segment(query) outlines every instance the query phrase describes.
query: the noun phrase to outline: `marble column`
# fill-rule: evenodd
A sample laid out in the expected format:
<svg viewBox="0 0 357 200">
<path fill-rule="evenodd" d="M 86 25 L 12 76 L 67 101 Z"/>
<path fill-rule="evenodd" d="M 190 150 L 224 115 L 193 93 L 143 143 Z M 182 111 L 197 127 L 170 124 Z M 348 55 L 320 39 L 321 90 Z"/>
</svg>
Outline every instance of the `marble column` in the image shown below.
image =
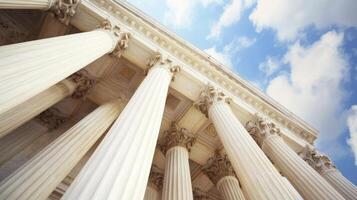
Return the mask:
<svg viewBox="0 0 357 200">
<path fill-rule="evenodd" d="M 195 104 L 197 108 L 201 110 L 205 115 L 211 119 L 232 165 L 243 187 L 243 189 L 247 195 L 246 198 L 252 200 L 260 200 L 262 199 L 269 200 L 291 199 L 295 198 L 291 195 L 283 182 L 279 173 L 253 139 L 238 120 L 232 111 L 229 105 L 229 98 L 226 97 L 224 93 L 212 86 L 208 86 L 201 94 L 199 100 Z"/>
<path fill-rule="evenodd" d="M 33 118 L 50 107 L 66 97 L 72 94 L 76 88 L 76 84 L 68 80 L 64 80 L 49 88 L 26 101 L 1 114 L 0 115 L 0 138 L 4 136 Z"/>
<path fill-rule="evenodd" d="M 290 193 L 294 196 L 296 197 L 293 199 L 300 200 L 304 200 L 302 197 L 297 191 L 294 187 L 286 177 L 282 177 L 283 180 L 286 184 L 288 188 Z"/>
<path fill-rule="evenodd" d="M 144 200 L 160 200 L 161 198 L 161 191 L 163 183 L 164 175 L 156 169 L 158 167 L 153 166 L 150 173 L 148 182 L 145 193 Z"/>
<path fill-rule="evenodd" d="M 298 154 L 325 179 L 333 187 L 347 200 L 356 200 L 357 198 L 357 187 L 345 177 L 343 176 L 341 172 L 337 170 L 335 166 L 330 159 L 326 156 L 321 154 L 315 149 L 309 146 L 306 146 L 303 151 Z"/>
<path fill-rule="evenodd" d="M 217 188 L 224 200 L 243 200 L 245 199 L 240 187 L 238 180 L 235 175 L 232 165 L 227 156 L 228 155 L 221 156 L 217 151 L 215 155 L 215 156 L 210 158 L 207 162 L 203 169 L 204 172 L 216 186 Z"/>
<path fill-rule="evenodd" d="M 161 149 L 165 155 L 165 172 L 163 189 L 162 196 L 162 200 L 193 200 L 193 196 L 191 179 L 189 163 L 189 152 L 195 140 L 185 128 L 179 128 L 175 122 L 173 122 L 168 130 L 164 132 L 165 135 L 164 142 L 161 146 Z"/>
<path fill-rule="evenodd" d="M 0 0 L 0 9 L 36 9 L 45 10 L 50 9 L 57 0 Z"/>
<path fill-rule="evenodd" d="M 148 64 L 150 68 L 147 76 L 140 85 L 130 100 L 121 114 L 85 166 L 64 195 L 63 199 L 84 200 L 97 199 L 95 200 L 108 199 L 143 199 L 149 175 L 151 165 L 159 132 L 168 91 L 169 85 L 173 77 L 173 73 L 178 71 L 178 66 L 174 66 L 170 60 L 163 58 L 159 53 L 152 58 Z"/>
<path fill-rule="evenodd" d="M 111 27 L 109 23 L 106 23 L 104 29 L 98 29 L 93 31 L 68 35 L 3 46 L 0 47 L 0 114 L 1 114 L 22 103 L 39 93 L 43 91 L 87 65 L 98 58 L 116 49 L 118 40 L 121 36 L 117 27 Z"/>
<path fill-rule="evenodd" d="M 316 200 L 323 199 L 332 199 L 336 200 L 341 199 L 345 199 L 340 194 L 311 167 L 292 150 L 283 140 L 280 136 L 280 130 L 276 127 L 274 123 L 271 123 L 256 114 L 252 120 L 247 122 L 246 127 L 248 131 L 261 147 L 262 149 L 284 176 L 293 184 L 295 189 L 301 194 L 304 199 L 312 199 Z"/>
<path fill-rule="evenodd" d="M 121 102 L 118 100 L 102 105 L 79 122 L 50 144 L 24 165 L 0 183 L 0 199 L 11 199 L 36 200 L 47 199 L 48 196 L 64 178 L 106 130 L 118 116 L 121 109 Z"/>
</svg>

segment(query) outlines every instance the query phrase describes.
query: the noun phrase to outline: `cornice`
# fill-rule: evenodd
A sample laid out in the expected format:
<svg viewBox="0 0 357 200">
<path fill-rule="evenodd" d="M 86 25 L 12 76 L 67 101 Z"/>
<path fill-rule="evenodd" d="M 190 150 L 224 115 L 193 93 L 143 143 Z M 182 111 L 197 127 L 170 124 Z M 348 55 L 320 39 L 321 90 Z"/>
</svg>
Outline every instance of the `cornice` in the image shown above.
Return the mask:
<svg viewBox="0 0 357 200">
<path fill-rule="evenodd" d="M 126 25 L 132 30 L 144 37 L 154 44 L 168 52 L 184 63 L 205 76 L 210 80 L 235 96 L 238 97 L 257 111 L 257 112 L 262 113 L 280 124 L 310 143 L 313 143 L 317 136 L 317 131 L 311 127 L 298 117 L 246 81 L 225 67 L 210 56 L 177 36 L 158 23 L 135 8 L 125 1 L 101 0 L 85 0 L 93 3 Z"/>
</svg>

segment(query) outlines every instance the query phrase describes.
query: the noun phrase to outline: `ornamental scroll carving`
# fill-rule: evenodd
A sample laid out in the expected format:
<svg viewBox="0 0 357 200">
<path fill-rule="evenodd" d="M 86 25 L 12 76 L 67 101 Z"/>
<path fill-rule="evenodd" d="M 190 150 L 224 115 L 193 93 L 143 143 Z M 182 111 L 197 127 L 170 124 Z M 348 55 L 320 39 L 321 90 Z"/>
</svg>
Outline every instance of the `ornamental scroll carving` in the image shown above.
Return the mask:
<svg viewBox="0 0 357 200">
<path fill-rule="evenodd" d="M 53 8 L 52 8 L 55 15 L 61 22 L 67 25 L 69 24 L 70 18 L 74 16 L 76 12 L 76 9 L 78 5 L 80 2 L 80 0 L 56 0 L 54 3 Z"/>
<path fill-rule="evenodd" d="M 173 74 L 177 73 L 180 71 L 180 67 L 178 65 L 174 64 L 172 60 L 162 55 L 161 53 L 157 52 L 155 54 L 148 59 L 147 64 L 148 70 L 146 70 L 146 75 L 150 69 L 155 66 L 163 66 L 167 67 L 168 70 Z M 172 79 L 174 82 L 174 75 Z"/>
<path fill-rule="evenodd" d="M 208 84 L 205 89 L 201 92 L 199 98 L 194 104 L 194 106 L 198 109 L 208 118 L 208 111 L 210 106 L 215 102 L 223 102 L 230 103 L 231 99 L 231 98 L 226 96 L 223 91 L 209 84 Z"/>
<path fill-rule="evenodd" d="M 209 159 L 203 169 L 203 171 L 210 179 L 214 184 L 218 184 L 216 183 L 222 178 L 226 176 L 235 176 L 235 173 L 231 163 L 229 160 L 227 155 L 220 155 L 218 151 L 216 151 L 215 155 Z"/>
<path fill-rule="evenodd" d="M 120 33 L 120 38 L 115 48 L 111 54 L 114 56 L 121 57 L 124 52 L 128 47 L 129 40 L 131 36 L 131 34 L 126 32 L 124 33 Z"/>
<path fill-rule="evenodd" d="M 321 154 L 314 148 L 308 145 L 298 154 L 304 160 L 312 167 L 321 174 L 322 174 L 330 170 L 336 169 L 336 168 L 332 161 L 325 155 Z"/>
<path fill-rule="evenodd" d="M 163 185 L 164 176 L 163 173 L 161 173 L 158 167 L 154 165 L 153 165 L 151 169 L 151 171 L 149 177 L 149 184 L 151 184 L 158 189 L 161 189 Z"/>
<path fill-rule="evenodd" d="M 272 122 L 270 122 L 257 114 L 255 114 L 252 120 L 248 121 L 245 126 L 246 129 L 252 136 L 259 145 L 263 145 L 262 144 L 266 138 L 273 135 L 277 135 L 280 136 L 280 129 L 276 127 L 276 125 Z"/>
<path fill-rule="evenodd" d="M 191 135 L 188 131 L 187 129 L 179 127 L 175 122 L 172 122 L 172 123 L 169 129 L 164 132 L 165 137 L 163 142 L 160 146 L 161 151 L 165 154 L 169 149 L 173 147 L 178 146 L 184 147 L 189 151 L 194 144 L 196 140 L 196 138 L 189 136 Z"/>
<path fill-rule="evenodd" d="M 89 94 L 92 89 L 97 82 L 87 71 L 83 70 L 80 71 L 75 73 L 70 76 L 70 80 L 77 84 L 76 90 L 73 92 L 72 97 L 72 98 L 77 99 L 85 99 Z"/>
<path fill-rule="evenodd" d="M 38 115 L 36 118 L 39 122 L 47 127 L 49 131 L 55 130 L 56 129 L 62 124 L 66 122 L 68 117 L 61 113 L 58 109 L 54 108 L 49 108 Z"/>
</svg>

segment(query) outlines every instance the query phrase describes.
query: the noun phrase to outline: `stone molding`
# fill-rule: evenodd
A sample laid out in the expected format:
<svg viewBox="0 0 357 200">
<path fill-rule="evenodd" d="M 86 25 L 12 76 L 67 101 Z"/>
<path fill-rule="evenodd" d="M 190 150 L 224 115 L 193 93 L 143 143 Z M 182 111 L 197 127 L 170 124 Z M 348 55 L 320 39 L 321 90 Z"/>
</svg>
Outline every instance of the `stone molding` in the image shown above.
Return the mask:
<svg viewBox="0 0 357 200">
<path fill-rule="evenodd" d="M 255 114 L 252 120 L 248 121 L 245 126 L 246 129 L 252 136 L 261 147 L 264 141 L 264 140 L 271 136 L 280 136 L 280 129 L 274 124 L 276 123 L 271 122 L 266 119 L 262 117 L 257 114 Z"/>
<path fill-rule="evenodd" d="M 204 114 L 207 118 L 209 117 L 208 114 L 209 107 L 215 102 L 225 102 L 229 104 L 231 100 L 231 98 L 226 96 L 224 92 L 217 88 L 209 84 L 208 84 L 205 89 L 201 92 L 199 97 L 197 101 L 194 104 L 194 106 Z"/>
<path fill-rule="evenodd" d="M 68 117 L 66 116 L 57 109 L 55 108 L 49 108 L 41 113 L 37 116 L 36 117 L 37 121 L 38 121 L 42 124 L 48 128 L 48 131 L 52 131 L 56 129 L 61 125 L 67 121 Z"/>
<path fill-rule="evenodd" d="M 164 132 L 164 141 L 160 146 L 160 150 L 165 154 L 171 148 L 176 146 L 180 146 L 185 148 L 190 152 L 191 147 L 193 146 L 196 140 L 196 138 L 191 136 L 187 129 L 179 127 L 176 123 L 177 122 L 172 122 L 170 128 Z"/>
<path fill-rule="evenodd" d="M 71 80 L 75 83 L 78 85 L 72 95 L 72 98 L 77 99 L 84 99 L 88 96 L 92 89 L 98 81 L 93 77 L 85 70 L 81 70 L 71 75 L 69 78 Z"/>
<path fill-rule="evenodd" d="M 209 158 L 206 164 L 203 169 L 203 171 L 210 179 L 214 184 L 217 184 L 221 178 L 228 176 L 236 176 L 234 170 L 230 161 L 229 160 L 227 155 L 220 155 L 218 151 L 217 150 L 215 154 L 213 157 Z"/>
<path fill-rule="evenodd" d="M 148 184 L 152 185 L 154 187 L 159 190 L 161 190 L 163 186 L 164 175 L 156 165 L 153 165 L 151 169 L 151 172 L 150 172 Z"/>
<path fill-rule="evenodd" d="M 79 4 L 81 0 L 54 0 L 56 1 L 52 2 L 52 9 L 55 15 L 58 19 L 58 20 L 67 25 L 69 24 L 70 20 L 70 18 L 74 16 L 76 13 L 76 9 Z"/>
<path fill-rule="evenodd" d="M 314 148 L 308 145 L 298 154 L 304 160 L 312 167 L 322 175 L 327 172 L 331 170 L 336 170 L 336 168 L 335 166 L 328 156 L 321 154 Z"/>
</svg>

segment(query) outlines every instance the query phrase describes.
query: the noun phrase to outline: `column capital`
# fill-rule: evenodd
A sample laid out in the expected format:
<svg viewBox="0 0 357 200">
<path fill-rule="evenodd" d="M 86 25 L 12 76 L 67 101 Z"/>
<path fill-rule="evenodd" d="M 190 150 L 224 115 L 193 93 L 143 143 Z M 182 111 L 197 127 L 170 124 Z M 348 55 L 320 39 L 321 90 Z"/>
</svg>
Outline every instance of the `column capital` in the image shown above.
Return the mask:
<svg viewBox="0 0 357 200">
<path fill-rule="evenodd" d="M 232 165 L 230 161 L 229 160 L 227 155 L 220 155 L 217 151 L 214 156 L 208 159 L 207 163 L 206 164 L 203 169 L 204 173 L 208 176 L 213 183 L 216 184 L 218 183 L 221 178 L 228 176 L 236 176 Z"/>
<path fill-rule="evenodd" d="M 51 131 L 58 128 L 59 126 L 67 121 L 68 117 L 66 116 L 57 109 L 55 108 L 49 108 L 38 115 L 36 118 L 39 122 L 47 127 L 49 131 Z"/>
<path fill-rule="evenodd" d="M 224 92 L 210 84 L 208 84 L 205 88 L 200 94 L 199 98 L 198 99 L 194 104 L 194 106 L 198 109 L 208 118 L 208 111 L 210 106 L 214 104 L 212 103 L 219 102 L 223 102 L 230 103 L 231 99 L 231 98 L 227 96 Z"/>
<path fill-rule="evenodd" d="M 248 121 L 245 126 L 246 129 L 252 136 L 261 147 L 264 141 L 264 140 L 271 136 L 280 136 L 280 129 L 276 127 L 275 123 L 269 121 L 261 116 L 260 116 L 257 114 L 255 114 L 252 120 Z"/>
<path fill-rule="evenodd" d="M 185 148 L 189 151 L 195 142 L 196 138 L 189 136 L 191 135 L 188 131 L 187 129 L 179 127 L 176 123 L 177 122 L 172 122 L 170 128 L 164 132 L 165 137 L 164 139 L 164 143 L 161 145 L 160 146 L 161 151 L 165 154 L 171 148 L 176 146 L 180 146 Z"/>
<path fill-rule="evenodd" d="M 200 188 L 195 187 L 194 189 L 193 187 L 193 194 L 194 200 L 209 200 L 210 198 L 207 194 L 199 189 Z"/>
<path fill-rule="evenodd" d="M 70 18 L 74 16 L 76 12 L 76 9 L 78 5 L 80 2 L 80 0 L 51 0 L 50 3 L 49 7 L 52 9 L 56 17 L 63 23 L 67 25 L 69 24 Z"/>
<path fill-rule="evenodd" d="M 131 37 L 131 33 L 127 32 L 125 32 L 118 26 L 113 23 L 108 19 L 105 20 L 101 22 L 100 28 L 109 32 L 112 34 L 114 40 L 116 41 L 112 51 L 111 54 L 111 55 L 119 57 L 121 57 L 124 52 L 128 47 L 129 45 L 129 41 Z"/>
<path fill-rule="evenodd" d="M 159 190 L 162 189 L 164 176 L 163 173 L 161 173 L 157 166 L 153 165 L 150 172 L 149 178 L 149 182 L 148 184 L 152 185 L 154 187 Z"/>
<path fill-rule="evenodd" d="M 155 52 L 154 55 L 153 55 L 148 59 L 147 64 L 148 69 L 147 72 L 153 68 L 156 67 L 162 67 L 168 70 L 169 70 L 170 73 L 174 75 L 174 74 L 180 71 L 180 66 L 174 63 L 171 59 L 159 52 Z M 174 76 L 173 77 L 172 81 L 173 79 L 174 81 Z"/>
<path fill-rule="evenodd" d="M 70 80 L 77 84 L 77 86 L 75 90 L 72 95 L 72 98 L 77 99 L 83 99 L 87 97 L 91 90 L 98 81 L 85 70 L 81 70 L 73 74 L 69 77 Z"/>
<path fill-rule="evenodd" d="M 328 156 L 321 154 L 314 148 L 308 145 L 298 154 L 304 160 L 312 167 L 318 172 L 321 174 L 323 174 L 331 170 L 336 170 L 336 168 L 335 166 Z"/>
</svg>

